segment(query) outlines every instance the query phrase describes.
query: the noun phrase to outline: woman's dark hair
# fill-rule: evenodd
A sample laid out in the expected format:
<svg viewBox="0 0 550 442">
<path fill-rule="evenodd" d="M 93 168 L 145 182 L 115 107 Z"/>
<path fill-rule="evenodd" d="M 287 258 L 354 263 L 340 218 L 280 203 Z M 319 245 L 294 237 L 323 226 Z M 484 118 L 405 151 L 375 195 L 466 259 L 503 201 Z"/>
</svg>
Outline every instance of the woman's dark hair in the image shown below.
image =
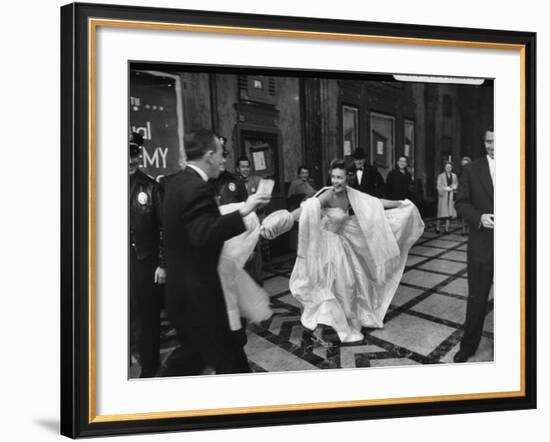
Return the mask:
<svg viewBox="0 0 550 442">
<path fill-rule="evenodd" d="M 405 155 L 401 155 L 397 157 L 397 160 L 395 166 L 395 170 L 398 171 L 399 171 L 399 167 L 397 163 L 401 158 L 404 158 L 407 163 L 407 165 L 404 169 L 404 173 L 407 175 L 411 173 L 410 172 L 407 166 L 408 166 L 409 162 L 408 157 Z"/>
<path fill-rule="evenodd" d="M 444 169 L 447 164 L 451 165 L 452 168 L 453 166 L 453 165 L 452 161 L 446 160 L 443 165 L 444 167 Z"/>
<path fill-rule="evenodd" d="M 337 159 L 332 160 L 329 167 L 329 171 L 331 171 L 334 169 L 341 169 L 345 171 L 347 173 L 348 168 L 345 160 L 336 158 Z"/>
</svg>

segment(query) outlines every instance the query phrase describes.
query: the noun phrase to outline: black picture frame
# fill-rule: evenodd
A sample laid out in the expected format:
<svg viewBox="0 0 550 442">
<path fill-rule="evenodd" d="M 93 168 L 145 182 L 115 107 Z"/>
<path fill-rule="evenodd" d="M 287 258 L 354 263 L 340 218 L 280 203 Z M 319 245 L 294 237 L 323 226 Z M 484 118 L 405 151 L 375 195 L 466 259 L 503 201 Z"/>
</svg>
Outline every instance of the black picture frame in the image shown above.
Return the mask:
<svg viewBox="0 0 550 442">
<path fill-rule="evenodd" d="M 61 8 L 61 312 L 61 434 L 72 438 L 109 435 L 276 425 L 463 413 L 536 408 L 536 108 L 536 33 L 524 32 L 321 19 L 139 7 L 72 3 Z M 524 293 L 523 376 L 522 394 L 509 397 L 498 396 L 464 400 L 403 401 L 399 403 L 251 412 L 240 414 L 221 414 L 208 416 L 170 417 L 154 416 L 150 418 L 130 419 L 125 418 L 104 420 L 96 418 L 94 398 L 90 393 L 96 387 L 89 369 L 94 357 L 90 347 L 94 305 L 90 303 L 90 289 L 95 283 L 90 278 L 90 270 L 95 264 L 94 245 L 88 234 L 93 212 L 90 202 L 93 191 L 90 180 L 89 144 L 94 135 L 90 132 L 89 25 L 90 18 L 157 23 L 176 23 L 318 33 L 345 34 L 452 42 L 456 44 L 511 45 L 521 51 L 524 87 L 523 139 L 524 163 L 522 190 L 524 203 L 523 272 L 522 288 Z"/>
</svg>

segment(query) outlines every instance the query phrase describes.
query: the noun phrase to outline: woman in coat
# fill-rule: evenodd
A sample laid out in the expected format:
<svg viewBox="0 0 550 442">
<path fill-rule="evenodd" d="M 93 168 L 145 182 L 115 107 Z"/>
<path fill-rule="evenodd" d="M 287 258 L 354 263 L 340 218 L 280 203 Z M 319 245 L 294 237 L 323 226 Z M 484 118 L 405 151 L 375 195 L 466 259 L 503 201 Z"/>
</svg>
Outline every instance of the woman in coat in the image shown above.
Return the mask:
<svg viewBox="0 0 550 442">
<path fill-rule="evenodd" d="M 436 233 L 440 232 L 439 226 L 441 220 L 445 220 L 445 232 L 448 233 L 449 229 L 450 220 L 458 215 L 457 214 L 454 205 L 454 193 L 458 187 L 458 179 L 456 174 L 452 172 L 452 163 L 448 160 L 444 166 L 444 170 L 438 177 L 437 181 L 438 201 L 436 227 Z"/>
</svg>

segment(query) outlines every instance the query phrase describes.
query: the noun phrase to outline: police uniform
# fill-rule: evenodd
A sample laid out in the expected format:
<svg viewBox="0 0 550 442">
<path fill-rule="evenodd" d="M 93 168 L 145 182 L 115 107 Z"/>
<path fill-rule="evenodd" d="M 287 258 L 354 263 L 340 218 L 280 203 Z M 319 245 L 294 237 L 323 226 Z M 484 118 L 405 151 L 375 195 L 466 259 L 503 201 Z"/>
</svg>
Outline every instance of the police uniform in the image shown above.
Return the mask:
<svg viewBox="0 0 550 442">
<path fill-rule="evenodd" d="M 244 185 L 248 195 L 252 195 L 252 194 L 256 193 L 257 190 L 260 182 L 261 181 L 261 177 L 254 175 L 252 175 L 247 178 L 241 175 L 239 175 L 239 179 L 243 184 Z"/>
<path fill-rule="evenodd" d="M 130 212 L 130 282 L 131 322 L 135 332 L 131 337 L 131 346 L 136 349 L 140 359 L 141 367 L 141 377 L 150 377 L 155 376 L 159 361 L 160 331 L 161 289 L 154 281 L 155 272 L 157 267 L 165 268 L 163 255 L 162 238 L 162 225 L 161 221 L 162 207 L 160 185 L 154 180 L 139 170 L 130 176 L 129 208 Z"/>
<path fill-rule="evenodd" d="M 241 180 L 237 179 L 233 174 L 226 170 L 225 170 L 213 181 L 220 205 L 246 201 L 248 195 L 245 187 Z"/>
</svg>

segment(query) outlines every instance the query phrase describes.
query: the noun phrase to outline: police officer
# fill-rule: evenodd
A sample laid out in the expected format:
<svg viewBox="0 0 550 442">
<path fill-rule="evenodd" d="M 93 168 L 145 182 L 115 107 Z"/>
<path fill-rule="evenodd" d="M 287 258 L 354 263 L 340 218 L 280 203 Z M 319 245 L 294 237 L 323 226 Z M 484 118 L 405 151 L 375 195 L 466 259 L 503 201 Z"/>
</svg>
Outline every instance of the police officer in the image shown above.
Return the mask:
<svg viewBox="0 0 550 442">
<path fill-rule="evenodd" d="M 130 319 L 134 333 L 131 333 L 131 347 L 136 349 L 141 366 L 141 372 L 140 377 L 155 377 L 159 364 L 161 292 L 160 285 L 165 283 L 166 274 L 163 256 L 161 217 L 162 211 L 160 186 L 155 180 L 139 170 L 143 145 L 143 137 L 137 133 L 132 133 L 129 145 L 130 154 L 129 167 L 130 180 L 129 185 L 130 245 L 129 249 L 130 263 L 130 290 L 131 312 Z"/>
<path fill-rule="evenodd" d="M 213 182 L 214 187 L 215 185 L 219 205 L 246 201 L 248 194 L 243 182 L 240 180 L 232 173 L 227 170 L 227 158 L 229 153 L 226 147 L 226 139 L 223 137 L 219 137 L 223 150 L 222 154 L 223 156 L 223 160 L 220 166 L 220 175 Z"/>
</svg>

